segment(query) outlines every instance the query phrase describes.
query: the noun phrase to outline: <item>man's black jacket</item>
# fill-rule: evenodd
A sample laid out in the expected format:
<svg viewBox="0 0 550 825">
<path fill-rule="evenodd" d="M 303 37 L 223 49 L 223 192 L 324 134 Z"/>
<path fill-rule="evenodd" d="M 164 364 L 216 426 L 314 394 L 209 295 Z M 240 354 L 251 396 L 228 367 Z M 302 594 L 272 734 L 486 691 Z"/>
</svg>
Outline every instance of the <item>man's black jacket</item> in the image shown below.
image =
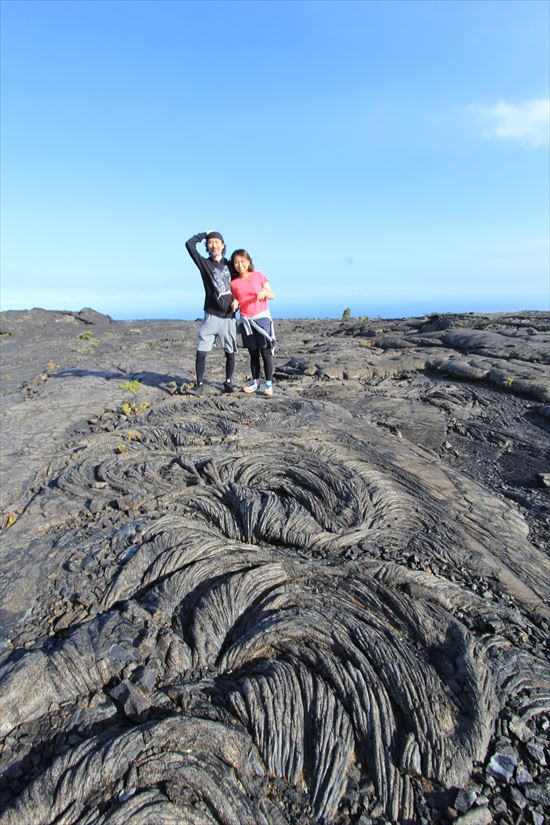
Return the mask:
<svg viewBox="0 0 550 825">
<path fill-rule="evenodd" d="M 186 247 L 192 259 L 199 269 L 203 282 L 205 293 L 204 310 L 209 313 L 221 317 L 235 317 L 230 307 L 232 297 L 230 287 L 231 277 L 229 261 L 223 257 L 218 263 L 212 257 L 205 258 L 197 251 L 197 245 L 206 239 L 207 233 L 203 232 L 192 237 L 186 243 Z"/>
</svg>

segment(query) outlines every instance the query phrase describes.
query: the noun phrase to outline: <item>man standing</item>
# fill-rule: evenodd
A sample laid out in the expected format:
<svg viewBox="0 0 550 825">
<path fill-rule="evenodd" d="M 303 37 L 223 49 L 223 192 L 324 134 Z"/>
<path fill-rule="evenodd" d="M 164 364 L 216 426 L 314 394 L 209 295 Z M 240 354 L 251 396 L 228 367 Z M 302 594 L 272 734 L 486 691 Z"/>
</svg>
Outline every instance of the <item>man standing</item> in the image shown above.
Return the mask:
<svg viewBox="0 0 550 825">
<path fill-rule="evenodd" d="M 190 393 L 197 395 L 203 393 L 206 358 L 206 354 L 212 350 L 217 339 L 225 352 L 225 366 L 226 376 L 223 386 L 225 392 L 233 392 L 232 378 L 235 364 L 235 354 L 237 350 L 236 325 L 235 313 L 231 309 L 232 296 L 230 287 L 231 277 L 228 259 L 224 258 L 225 246 L 223 236 L 214 230 L 197 234 L 186 242 L 186 248 L 200 272 L 205 291 L 204 310 L 204 318 L 199 330 L 196 357 L 196 382 Z M 205 241 L 209 256 L 205 258 L 197 251 L 197 244 Z"/>
</svg>

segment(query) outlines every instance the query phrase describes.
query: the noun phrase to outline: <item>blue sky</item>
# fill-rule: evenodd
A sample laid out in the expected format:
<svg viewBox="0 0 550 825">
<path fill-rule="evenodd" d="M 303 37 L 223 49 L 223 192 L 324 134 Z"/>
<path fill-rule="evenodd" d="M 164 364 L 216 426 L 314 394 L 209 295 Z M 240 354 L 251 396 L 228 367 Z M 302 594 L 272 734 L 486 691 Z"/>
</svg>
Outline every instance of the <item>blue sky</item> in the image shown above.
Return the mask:
<svg viewBox="0 0 550 825">
<path fill-rule="evenodd" d="M 1 0 L 1 146 L 1 309 L 44 308 L 77 310 L 87 305 L 118 318 L 196 318 L 202 311 L 201 281 L 183 245 L 193 233 L 213 228 L 223 232 L 229 249 L 245 246 L 276 292 L 274 316 L 340 316 L 346 306 L 356 315 L 395 316 L 440 311 L 550 310 L 549 222 L 549 3 L 545 0 L 482 0 L 271 2 L 265 0 L 194 2 Z"/>
</svg>

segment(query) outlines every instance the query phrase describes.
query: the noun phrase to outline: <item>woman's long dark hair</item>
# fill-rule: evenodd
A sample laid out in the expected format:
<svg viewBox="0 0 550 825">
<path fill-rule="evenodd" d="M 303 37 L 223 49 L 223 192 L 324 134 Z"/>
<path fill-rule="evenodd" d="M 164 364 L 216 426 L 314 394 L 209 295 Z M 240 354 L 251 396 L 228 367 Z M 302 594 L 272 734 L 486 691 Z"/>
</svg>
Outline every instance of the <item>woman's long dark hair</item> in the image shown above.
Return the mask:
<svg viewBox="0 0 550 825">
<path fill-rule="evenodd" d="M 254 269 L 254 265 L 250 255 L 245 249 L 237 249 L 232 253 L 230 261 L 233 272 L 235 272 L 234 265 L 234 261 L 235 257 L 240 256 L 245 257 L 249 262 L 249 271 Z"/>
</svg>

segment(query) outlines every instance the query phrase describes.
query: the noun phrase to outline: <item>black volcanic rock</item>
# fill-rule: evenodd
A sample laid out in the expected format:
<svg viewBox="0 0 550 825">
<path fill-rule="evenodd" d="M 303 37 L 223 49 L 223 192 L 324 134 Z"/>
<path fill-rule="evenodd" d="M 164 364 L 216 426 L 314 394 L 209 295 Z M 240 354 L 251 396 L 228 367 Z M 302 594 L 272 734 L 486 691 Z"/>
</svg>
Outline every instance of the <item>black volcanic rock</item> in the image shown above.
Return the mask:
<svg viewBox="0 0 550 825">
<path fill-rule="evenodd" d="M 233 822 L 242 825 L 407 823 L 542 822 L 548 815 L 548 729 L 550 596 L 548 471 L 550 318 L 546 313 L 440 315 L 414 319 L 277 322 L 276 378 L 273 398 L 222 393 L 223 359 L 216 351 L 207 358 L 207 387 L 200 399 L 178 393 L 193 377 L 197 322 L 116 322 L 89 309 L 74 313 L 35 310 L 2 314 L 2 406 L 0 606 L 0 824 Z M 237 358 L 239 380 L 247 378 L 248 359 L 242 351 Z"/>
</svg>

